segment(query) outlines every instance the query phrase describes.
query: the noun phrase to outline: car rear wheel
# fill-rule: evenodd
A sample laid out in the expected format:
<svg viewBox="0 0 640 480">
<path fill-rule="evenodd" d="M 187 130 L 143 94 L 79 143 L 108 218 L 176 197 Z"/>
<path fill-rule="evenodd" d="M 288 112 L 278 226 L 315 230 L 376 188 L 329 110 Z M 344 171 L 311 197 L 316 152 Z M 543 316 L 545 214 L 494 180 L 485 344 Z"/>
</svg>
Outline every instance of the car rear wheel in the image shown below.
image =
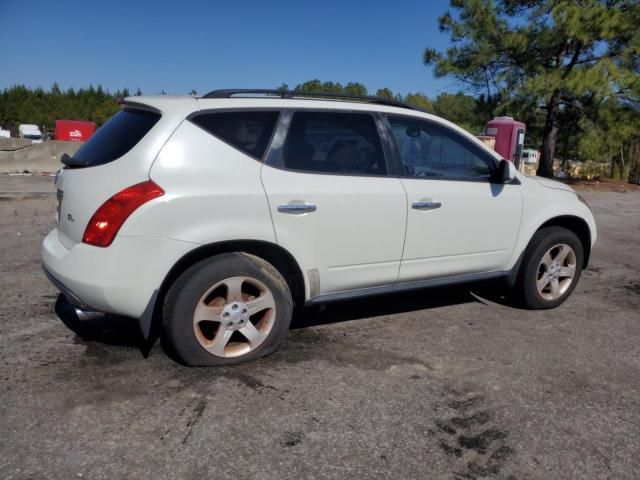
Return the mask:
<svg viewBox="0 0 640 480">
<path fill-rule="evenodd" d="M 198 263 L 186 270 L 176 281 L 168 291 L 163 310 L 164 331 L 170 346 L 181 361 L 190 366 L 209 366 L 235 364 L 264 356 L 276 351 L 287 333 L 290 325 L 293 304 L 289 289 L 282 275 L 271 265 L 258 257 L 243 253 L 229 253 L 216 256 Z"/>
<path fill-rule="evenodd" d="M 517 288 L 524 307 L 532 309 L 544 309 L 553 308 L 564 302 L 576 287 L 582 271 L 583 261 L 583 246 L 578 237 L 570 230 L 560 227 L 547 227 L 536 232 L 525 252 L 520 270 Z"/>
</svg>

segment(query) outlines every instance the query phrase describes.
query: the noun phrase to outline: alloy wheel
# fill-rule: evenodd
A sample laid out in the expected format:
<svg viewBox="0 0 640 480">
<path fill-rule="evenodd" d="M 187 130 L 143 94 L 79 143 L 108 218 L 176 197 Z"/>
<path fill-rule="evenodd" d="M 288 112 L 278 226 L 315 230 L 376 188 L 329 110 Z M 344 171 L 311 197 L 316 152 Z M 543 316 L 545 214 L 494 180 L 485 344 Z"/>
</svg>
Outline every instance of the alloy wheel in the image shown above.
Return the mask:
<svg viewBox="0 0 640 480">
<path fill-rule="evenodd" d="M 536 282 L 537 291 L 542 298 L 549 301 L 555 300 L 562 296 L 569 288 L 574 280 L 576 272 L 576 254 L 572 247 L 566 244 L 557 244 L 548 250 L 542 258 L 538 268 Z"/>
<path fill-rule="evenodd" d="M 276 317 L 276 306 L 273 294 L 263 283 L 254 278 L 243 276 L 237 276 L 225 279 L 208 289 L 198 302 L 194 311 L 193 324 L 195 335 L 201 346 L 211 354 L 220 357 L 237 357 L 251 352 L 264 342 L 272 328 Z"/>
</svg>

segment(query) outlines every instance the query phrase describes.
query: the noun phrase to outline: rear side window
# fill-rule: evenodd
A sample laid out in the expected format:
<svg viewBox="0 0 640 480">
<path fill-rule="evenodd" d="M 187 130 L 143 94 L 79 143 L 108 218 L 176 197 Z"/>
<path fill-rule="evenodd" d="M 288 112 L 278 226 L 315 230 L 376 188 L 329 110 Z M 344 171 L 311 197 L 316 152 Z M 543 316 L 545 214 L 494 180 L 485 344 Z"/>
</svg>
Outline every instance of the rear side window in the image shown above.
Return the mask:
<svg viewBox="0 0 640 480">
<path fill-rule="evenodd" d="M 158 113 L 135 109 L 124 109 L 119 112 L 95 132 L 87 142 L 74 154 L 74 158 L 88 166 L 96 166 L 111 162 L 123 156 L 135 146 L 151 129 L 162 116 Z"/>
<path fill-rule="evenodd" d="M 234 112 L 223 112 L 200 114 L 191 119 L 192 122 L 237 149 L 257 159 L 261 160 L 267 148 L 280 113 L 276 111 L 236 111 Z"/>
<path fill-rule="evenodd" d="M 283 148 L 281 166 L 287 169 L 311 172 L 359 175 L 387 175 L 387 169 L 381 143 L 374 118 L 369 114 L 329 112 L 296 112 L 293 116 L 286 141 Z"/>
</svg>

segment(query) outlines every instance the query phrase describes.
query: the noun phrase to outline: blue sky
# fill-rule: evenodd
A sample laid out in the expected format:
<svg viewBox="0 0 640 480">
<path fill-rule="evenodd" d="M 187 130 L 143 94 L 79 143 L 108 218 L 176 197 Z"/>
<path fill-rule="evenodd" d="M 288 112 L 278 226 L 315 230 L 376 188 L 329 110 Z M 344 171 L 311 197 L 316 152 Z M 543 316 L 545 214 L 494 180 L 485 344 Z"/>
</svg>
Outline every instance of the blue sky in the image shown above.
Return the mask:
<svg viewBox="0 0 640 480">
<path fill-rule="evenodd" d="M 422 64 L 422 51 L 427 46 L 443 49 L 448 45 L 448 36 L 438 32 L 437 19 L 449 6 L 446 0 L 378 2 L 328 0 L 323 2 L 285 1 L 155 1 L 29 0 L 0 0 L 0 89 L 17 83 L 48 88 L 56 80 L 62 88 L 100 85 L 111 90 L 127 87 L 134 90 L 139 86 L 144 93 L 166 93 L 184 94 L 193 89 L 202 94 L 211 89 L 235 87 L 275 87 L 284 82 L 291 86 L 313 78 L 342 82 L 357 81 L 364 83 L 371 93 L 384 86 L 401 93 L 421 91 L 430 95 L 459 89 L 451 79 L 434 79 L 430 69 Z"/>
</svg>

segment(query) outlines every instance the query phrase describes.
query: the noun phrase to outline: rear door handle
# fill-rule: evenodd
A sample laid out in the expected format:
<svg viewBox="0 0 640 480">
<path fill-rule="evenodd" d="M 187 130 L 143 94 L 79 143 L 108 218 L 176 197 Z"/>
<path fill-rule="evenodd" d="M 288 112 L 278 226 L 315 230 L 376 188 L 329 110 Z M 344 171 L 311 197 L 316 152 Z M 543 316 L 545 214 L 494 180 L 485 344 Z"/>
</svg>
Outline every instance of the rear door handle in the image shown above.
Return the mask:
<svg viewBox="0 0 640 480">
<path fill-rule="evenodd" d="M 442 206 L 441 202 L 437 201 L 420 201 L 412 203 L 412 207 L 413 209 L 422 210 L 432 210 L 440 208 Z"/>
<path fill-rule="evenodd" d="M 301 214 L 306 213 L 315 212 L 317 208 L 316 205 L 310 204 L 282 204 L 277 207 L 278 212 L 292 214 Z"/>
</svg>

